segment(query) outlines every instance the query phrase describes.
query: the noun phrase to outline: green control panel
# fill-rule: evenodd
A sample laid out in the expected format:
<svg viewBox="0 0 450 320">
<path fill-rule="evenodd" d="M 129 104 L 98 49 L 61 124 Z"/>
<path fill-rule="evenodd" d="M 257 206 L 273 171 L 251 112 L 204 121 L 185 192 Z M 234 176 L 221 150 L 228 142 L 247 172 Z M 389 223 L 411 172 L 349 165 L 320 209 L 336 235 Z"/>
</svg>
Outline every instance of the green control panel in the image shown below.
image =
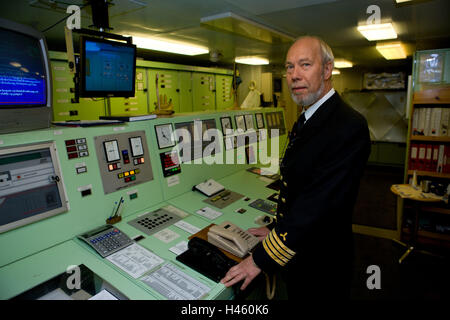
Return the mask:
<svg viewBox="0 0 450 320">
<path fill-rule="evenodd" d="M 20 185 L 10 193 L 28 192 L 39 195 L 48 206 L 57 201 L 59 209 L 53 214 L 13 225 L 0 231 L 0 299 L 9 299 L 25 294 L 52 279 L 68 272 L 69 267 L 83 266 L 112 286 L 124 297 L 131 299 L 231 299 L 234 292 L 178 261 L 176 257 L 186 249 L 188 238 L 207 226 L 228 221 L 244 229 L 257 226 L 271 215 L 249 205 L 258 199 L 268 199 L 275 191 L 266 186 L 272 184 L 287 137 L 283 114 L 280 109 L 265 108 L 250 111 L 211 111 L 156 118 L 150 120 L 85 127 L 56 126 L 43 130 L 2 135 L 0 149 L 0 188 L 11 182 L 15 169 L 10 166 L 15 163 L 23 167 L 30 167 L 43 177 L 36 180 L 36 191 L 30 186 L 23 190 Z M 182 152 L 176 129 L 187 123 L 197 123 L 201 134 L 199 155 L 191 159 L 181 157 Z M 103 258 L 88 242 L 79 239 L 79 235 L 88 234 L 91 241 L 103 241 L 103 237 L 119 231 L 132 240 L 126 247 Z M 237 196 L 231 200 L 226 197 L 212 201 L 200 191 L 192 191 L 194 186 L 204 182 L 212 179 Z M 233 129 L 226 137 L 231 141 L 243 135 L 256 136 L 227 148 L 222 131 L 225 125 Z M 113 231 L 97 237 L 92 231 L 103 227 L 112 217 L 116 217 Z M 235 132 L 235 116 L 243 116 L 245 131 Z M 263 167 L 271 174 L 261 175 L 246 170 L 257 165 Z M 176 290 L 161 290 L 161 279 L 171 282 Z M 268 133 L 266 123 L 280 130 L 278 135 Z M 177 279 L 189 282 L 194 290 L 185 290 Z M 170 136 L 169 140 L 158 139 L 158 131 Z M 36 146 L 43 146 L 49 150 L 35 153 Z M 263 120 L 258 122 L 255 114 L 260 114 Z M 23 216 L 16 216 L 16 220 L 23 222 Z M 58 189 L 58 193 L 47 192 L 46 190 Z M 30 145 L 33 151 L 30 156 L 27 152 Z M 5 201 L 3 193 L 0 197 L 1 204 Z M 115 245 L 110 240 L 105 247 Z M 60 194 L 58 200 L 52 194 Z M 33 182 L 35 177 L 26 178 Z M 217 145 L 215 152 L 209 152 Z M 215 128 L 219 131 L 207 131 Z"/>
</svg>

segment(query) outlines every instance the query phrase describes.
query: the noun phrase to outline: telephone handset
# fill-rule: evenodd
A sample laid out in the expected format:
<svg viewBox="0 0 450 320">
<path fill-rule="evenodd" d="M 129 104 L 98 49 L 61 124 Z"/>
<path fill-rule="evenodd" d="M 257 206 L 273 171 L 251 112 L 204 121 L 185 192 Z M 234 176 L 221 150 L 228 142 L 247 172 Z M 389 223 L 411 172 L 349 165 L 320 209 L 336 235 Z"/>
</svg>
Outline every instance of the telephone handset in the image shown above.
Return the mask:
<svg viewBox="0 0 450 320">
<path fill-rule="evenodd" d="M 259 241 L 258 238 L 227 221 L 226 221 L 221 224 L 210 227 L 208 234 L 208 241 L 216 246 L 229 252 L 233 254 L 238 257 L 242 258 L 252 251 Z"/>
</svg>

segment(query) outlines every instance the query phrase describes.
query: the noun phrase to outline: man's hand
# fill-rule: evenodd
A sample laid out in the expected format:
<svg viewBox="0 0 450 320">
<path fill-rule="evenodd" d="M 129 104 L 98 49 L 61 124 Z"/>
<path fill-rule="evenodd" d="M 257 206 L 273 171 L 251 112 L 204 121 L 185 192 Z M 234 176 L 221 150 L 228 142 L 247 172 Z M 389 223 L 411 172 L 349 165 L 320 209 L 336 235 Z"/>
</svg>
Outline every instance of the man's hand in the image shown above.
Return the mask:
<svg viewBox="0 0 450 320">
<path fill-rule="evenodd" d="M 257 237 L 260 241 L 264 240 L 266 236 L 270 233 L 270 230 L 266 227 L 260 227 L 258 228 L 250 228 L 249 227 L 248 232 Z"/>
<path fill-rule="evenodd" d="M 241 290 L 245 290 L 245 289 L 249 284 L 262 270 L 256 266 L 251 255 L 245 259 L 235 266 L 230 269 L 225 276 L 221 281 L 227 288 L 244 279 L 244 282 L 240 288 Z"/>
</svg>

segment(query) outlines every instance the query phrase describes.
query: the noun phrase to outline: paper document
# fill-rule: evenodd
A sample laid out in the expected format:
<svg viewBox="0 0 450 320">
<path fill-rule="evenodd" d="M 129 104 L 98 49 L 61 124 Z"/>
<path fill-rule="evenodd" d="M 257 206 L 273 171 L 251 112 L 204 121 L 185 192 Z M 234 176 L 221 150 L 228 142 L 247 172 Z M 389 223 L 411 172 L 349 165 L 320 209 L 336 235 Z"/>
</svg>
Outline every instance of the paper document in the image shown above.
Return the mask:
<svg viewBox="0 0 450 320">
<path fill-rule="evenodd" d="M 211 289 L 201 282 L 188 275 L 174 264 L 168 263 L 160 268 L 140 279 L 142 281 L 164 297 L 170 300 L 196 300 L 201 298 L 207 294 Z"/>
<path fill-rule="evenodd" d="M 154 234 L 153 236 L 161 241 L 165 243 L 168 243 L 179 237 L 179 234 L 178 234 L 171 230 L 167 228 L 166 228 Z"/>
<path fill-rule="evenodd" d="M 222 213 L 213 209 L 209 207 L 205 207 L 197 211 L 196 212 L 196 213 L 211 220 L 213 220 L 220 216 Z"/>
<path fill-rule="evenodd" d="M 172 252 L 177 255 L 179 255 L 184 252 L 188 250 L 188 242 L 186 241 L 182 241 L 177 244 L 169 249 Z"/>
<path fill-rule="evenodd" d="M 182 220 L 179 221 L 174 224 L 174 225 L 183 230 L 191 234 L 194 234 L 200 231 L 201 229 L 197 227 L 196 227 L 189 223 Z"/>
<path fill-rule="evenodd" d="M 145 273 L 153 269 L 164 262 L 162 258 L 158 256 L 146 249 L 137 244 L 133 244 L 107 257 L 108 260 L 126 272 L 134 278 L 137 278 L 141 276 Z"/>
</svg>

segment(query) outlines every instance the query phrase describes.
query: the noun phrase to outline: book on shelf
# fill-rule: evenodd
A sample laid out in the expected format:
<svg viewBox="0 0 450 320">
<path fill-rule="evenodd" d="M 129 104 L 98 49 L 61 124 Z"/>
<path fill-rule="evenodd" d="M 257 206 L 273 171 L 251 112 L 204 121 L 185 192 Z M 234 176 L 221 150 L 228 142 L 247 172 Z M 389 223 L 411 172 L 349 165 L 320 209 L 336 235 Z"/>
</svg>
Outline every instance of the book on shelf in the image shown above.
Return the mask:
<svg viewBox="0 0 450 320">
<path fill-rule="evenodd" d="M 433 145 L 432 148 L 433 152 L 432 157 L 432 162 L 431 171 L 432 171 L 436 172 L 437 170 L 439 155 L 439 145 Z"/>
<path fill-rule="evenodd" d="M 425 135 L 425 124 L 426 114 L 426 110 L 425 108 L 421 108 L 419 109 L 418 118 L 418 129 L 417 134 L 420 135 Z"/>
<path fill-rule="evenodd" d="M 414 109 L 412 123 L 411 121 L 412 129 L 412 135 L 435 136 L 450 136 L 450 108 L 446 107 L 422 107 Z"/>
<path fill-rule="evenodd" d="M 411 122 L 412 127 L 411 129 L 412 135 L 418 135 L 419 133 L 418 127 L 419 123 L 419 117 L 420 109 L 416 108 L 413 113 L 412 124 Z"/>
<path fill-rule="evenodd" d="M 140 121 L 144 120 L 148 120 L 156 118 L 158 116 L 155 114 L 119 114 L 115 115 L 107 116 L 101 116 L 98 118 L 102 119 L 107 120 L 118 120 L 128 122 Z"/>
<path fill-rule="evenodd" d="M 450 116 L 450 109 L 448 108 L 442 108 L 442 113 L 440 127 L 440 136 L 448 136 L 449 134 L 448 130 L 449 126 Z"/>
<path fill-rule="evenodd" d="M 418 144 L 416 143 L 412 143 L 411 146 L 411 150 L 409 162 L 409 166 L 410 170 L 417 170 L 418 152 Z"/>
<path fill-rule="evenodd" d="M 442 108 L 432 108 L 431 111 L 431 117 L 429 135 L 432 136 L 439 136 L 440 133 Z"/>
<path fill-rule="evenodd" d="M 441 144 L 437 144 L 411 143 L 411 147 L 409 161 L 409 170 L 413 170 L 430 172 L 443 173 L 450 173 L 450 145 Z"/>
<path fill-rule="evenodd" d="M 417 168 L 414 169 L 422 171 L 425 170 L 425 166 L 426 150 L 426 144 L 419 144 L 418 151 L 418 160 L 416 164 Z"/>
<path fill-rule="evenodd" d="M 440 145 L 439 148 L 438 160 L 437 169 L 436 171 L 440 173 L 442 173 L 443 172 L 444 158 L 445 145 Z"/>
</svg>

